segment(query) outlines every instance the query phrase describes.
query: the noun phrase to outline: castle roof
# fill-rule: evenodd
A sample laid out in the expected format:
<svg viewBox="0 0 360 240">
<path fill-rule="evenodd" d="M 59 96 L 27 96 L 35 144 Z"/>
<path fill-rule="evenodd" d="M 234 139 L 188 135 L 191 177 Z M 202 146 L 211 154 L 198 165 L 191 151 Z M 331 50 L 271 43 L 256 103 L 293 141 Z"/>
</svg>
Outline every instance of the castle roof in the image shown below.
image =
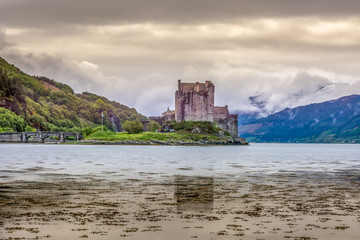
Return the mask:
<svg viewBox="0 0 360 240">
<path fill-rule="evenodd" d="M 195 91 L 196 85 L 196 83 L 182 83 L 182 91 Z M 200 91 L 205 90 L 205 83 L 199 83 L 199 89 Z"/>
<path fill-rule="evenodd" d="M 224 107 L 214 106 L 214 114 L 227 114 L 227 115 L 229 114 L 228 107 L 226 106 Z"/>
<path fill-rule="evenodd" d="M 163 115 L 161 116 L 166 116 L 175 115 L 175 110 L 169 110 L 169 109 L 161 114 Z"/>
<path fill-rule="evenodd" d="M 180 81 L 181 86 L 181 90 L 185 92 L 190 91 L 206 91 L 207 88 L 211 86 L 214 87 L 213 83 L 211 81 L 207 81 L 204 83 L 198 83 L 200 82 L 192 83 L 181 83 Z M 197 88 L 198 85 L 198 90 Z"/>
</svg>

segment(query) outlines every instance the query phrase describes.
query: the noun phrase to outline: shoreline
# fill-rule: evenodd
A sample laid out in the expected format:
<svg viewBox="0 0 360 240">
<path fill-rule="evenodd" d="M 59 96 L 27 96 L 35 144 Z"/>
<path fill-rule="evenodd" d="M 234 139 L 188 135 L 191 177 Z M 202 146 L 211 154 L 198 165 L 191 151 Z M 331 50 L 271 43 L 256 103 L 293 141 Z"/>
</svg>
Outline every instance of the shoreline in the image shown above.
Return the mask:
<svg viewBox="0 0 360 240">
<path fill-rule="evenodd" d="M 24 142 L 4 141 L 0 142 L 0 144 L 59 144 L 64 145 L 62 144 L 81 145 L 127 145 L 162 146 L 208 146 L 231 145 L 251 145 L 243 138 L 231 138 L 233 139 L 215 140 L 193 141 L 171 141 L 149 140 L 129 140 L 117 141 L 95 140 L 83 140 L 60 143 L 61 142 L 38 142 L 34 141 Z"/>
<path fill-rule="evenodd" d="M 147 141 L 139 140 L 131 140 L 117 141 L 95 140 L 81 140 L 75 143 L 78 144 L 101 145 L 159 145 L 182 146 L 202 146 L 225 145 L 249 145 L 249 143 L 243 138 L 231 138 L 233 139 L 220 140 L 214 141 L 216 140 L 194 141 L 169 141 L 151 140 Z"/>
</svg>

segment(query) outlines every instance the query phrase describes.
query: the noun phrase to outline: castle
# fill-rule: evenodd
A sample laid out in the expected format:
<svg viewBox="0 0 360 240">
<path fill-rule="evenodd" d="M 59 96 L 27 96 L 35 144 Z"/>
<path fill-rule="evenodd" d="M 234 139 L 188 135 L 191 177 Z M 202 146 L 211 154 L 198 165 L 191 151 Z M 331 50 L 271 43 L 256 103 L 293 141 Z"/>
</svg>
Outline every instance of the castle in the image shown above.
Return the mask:
<svg viewBox="0 0 360 240">
<path fill-rule="evenodd" d="M 171 110 L 168 108 L 160 117 L 149 117 L 149 119 L 158 122 L 161 126 L 168 120 L 185 121 L 205 121 L 216 122 L 217 126 L 229 132 L 234 137 L 238 137 L 238 115 L 229 113 L 228 107 L 226 104 L 224 107 L 214 106 L 214 101 L 215 85 L 210 81 L 205 81 L 205 83 L 183 83 L 178 79 L 178 89 L 175 93 L 175 110 Z"/>
</svg>

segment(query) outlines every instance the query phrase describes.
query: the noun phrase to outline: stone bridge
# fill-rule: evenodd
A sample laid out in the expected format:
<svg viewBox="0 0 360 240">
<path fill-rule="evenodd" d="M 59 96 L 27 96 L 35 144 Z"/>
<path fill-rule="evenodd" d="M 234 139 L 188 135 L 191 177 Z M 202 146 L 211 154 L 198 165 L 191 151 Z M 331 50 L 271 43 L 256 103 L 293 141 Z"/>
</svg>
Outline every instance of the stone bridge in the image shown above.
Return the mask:
<svg viewBox="0 0 360 240">
<path fill-rule="evenodd" d="M 45 132 L 39 131 L 41 132 L 16 132 L 4 133 L 0 133 L 0 142 L 24 142 L 22 143 L 31 142 L 36 142 L 40 143 L 49 142 L 58 142 L 62 143 L 66 140 L 71 140 L 69 139 L 75 140 L 77 141 L 82 139 L 83 137 L 82 133 L 76 132 Z"/>
</svg>

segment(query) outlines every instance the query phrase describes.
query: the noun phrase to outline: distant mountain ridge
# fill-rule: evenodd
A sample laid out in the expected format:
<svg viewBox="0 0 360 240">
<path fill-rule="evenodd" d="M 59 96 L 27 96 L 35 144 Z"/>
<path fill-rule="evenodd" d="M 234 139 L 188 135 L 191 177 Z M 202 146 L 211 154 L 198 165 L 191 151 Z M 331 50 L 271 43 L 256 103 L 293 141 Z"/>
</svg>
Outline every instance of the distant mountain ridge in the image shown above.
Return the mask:
<svg viewBox="0 0 360 240">
<path fill-rule="evenodd" d="M 104 126 L 115 131 L 121 130 L 121 123 L 127 120 L 133 120 L 135 119 L 146 120 L 147 118 L 137 112 L 134 108 L 130 108 L 117 102 L 108 100 L 107 98 L 92 93 L 86 92 L 78 94 L 68 85 L 55 81 L 46 77 L 31 76 L 23 72 L 18 68 L 10 64 L 4 59 L 0 57 L 0 131 L 24 131 L 26 127 L 31 130 L 56 131 L 78 131 L 85 127 L 94 127 L 102 125 L 102 113 Z"/>
<path fill-rule="evenodd" d="M 276 113 L 270 115 L 264 118 L 259 118 L 255 113 L 251 114 L 239 114 L 239 135 L 246 138 L 250 141 L 261 142 L 317 142 L 321 143 L 340 142 L 360 142 L 360 95 L 350 95 L 334 100 L 318 103 L 311 104 L 294 108 L 288 108 Z"/>
</svg>

